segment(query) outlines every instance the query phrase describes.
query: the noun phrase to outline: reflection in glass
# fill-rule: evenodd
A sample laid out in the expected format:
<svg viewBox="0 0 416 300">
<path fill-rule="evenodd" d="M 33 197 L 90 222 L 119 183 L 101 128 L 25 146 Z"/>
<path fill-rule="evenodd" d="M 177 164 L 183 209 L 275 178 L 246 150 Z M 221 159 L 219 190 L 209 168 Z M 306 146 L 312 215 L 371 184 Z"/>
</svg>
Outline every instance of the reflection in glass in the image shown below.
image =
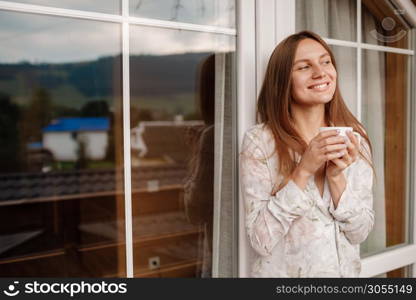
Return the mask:
<svg viewBox="0 0 416 300">
<path fill-rule="evenodd" d="M 367 255 L 385 250 L 387 247 L 394 246 L 408 242 L 406 232 L 409 225 L 406 194 L 407 184 L 407 143 L 409 130 L 407 125 L 408 99 L 407 91 L 408 65 L 408 56 L 399 54 L 374 51 L 370 50 L 363 50 L 363 63 L 362 68 L 363 72 L 362 119 L 373 145 L 373 160 L 376 171 L 376 179 L 374 183 L 374 207 L 376 216 L 374 228 L 367 239 L 361 246 L 362 253 Z"/>
<path fill-rule="evenodd" d="M 232 127 L 223 120 L 231 118 L 231 100 L 232 96 L 231 79 L 232 62 L 234 49 L 234 38 L 221 35 L 139 27 L 135 26 L 131 28 L 131 52 L 130 63 L 132 83 L 131 88 L 132 193 L 135 277 L 211 277 L 212 275 L 214 184 L 214 176 L 232 176 L 227 173 L 215 174 L 214 150 L 221 145 L 219 139 L 226 138 L 223 143 L 230 143 L 229 136 Z M 232 197 L 226 196 L 214 199 L 218 204 L 231 203 Z M 222 165 L 224 170 L 231 170 L 228 165 L 232 163 L 230 158 L 226 164 L 218 159 L 217 163 Z M 223 149 L 222 159 L 232 152 L 232 148 Z M 223 233 L 231 232 L 231 228 L 223 227 Z M 160 48 L 161 43 L 170 46 Z M 220 118 L 222 113 L 225 119 Z"/>
<path fill-rule="evenodd" d="M 362 0 L 362 39 L 364 43 L 366 43 L 399 48 L 409 48 L 409 34 L 411 29 L 404 19 L 405 10 L 395 9 L 386 1 L 368 0 Z"/>
<path fill-rule="evenodd" d="M 103 0 L 97 1 L 75 0 L 58 0 L 60 1 L 54 0 L 14 0 L 14 2 L 54 7 L 58 8 L 62 8 L 80 10 L 112 14 L 121 14 L 121 0 Z"/>
<path fill-rule="evenodd" d="M 357 111 L 357 104 L 356 97 L 357 93 L 356 88 L 357 84 L 356 77 L 356 64 L 356 49 L 352 48 L 330 45 L 330 47 L 334 54 L 336 60 L 337 68 L 338 83 L 344 100 L 351 112 L 355 114 Z"/>
<path fill-rule="evenodd" d="M 235 28 L 235 0 L 212 0 L 208 1 L 202 0 L 130 0 L 130 15 L 137 17 L 151 18 L 164 20 L 216 26 Z"/>
<path fill-rule="evenodd" d="M 0 152 L 0 276 L 75 277 L 125 276 L 125 264 L 123 239 L 124 221 L 122 169 L 121 98 L 120 25 L 91 21 L 7 12 L 0 12 L 0 142 L 2 146 Z"/>
<path fill-rule="evenodd" d="M 309 30 L 317 33 L 323 37 L 328 38 L 351 41 L 356 41 L 356 0 L 296 0 L 296 31 Z"/>
</svg>

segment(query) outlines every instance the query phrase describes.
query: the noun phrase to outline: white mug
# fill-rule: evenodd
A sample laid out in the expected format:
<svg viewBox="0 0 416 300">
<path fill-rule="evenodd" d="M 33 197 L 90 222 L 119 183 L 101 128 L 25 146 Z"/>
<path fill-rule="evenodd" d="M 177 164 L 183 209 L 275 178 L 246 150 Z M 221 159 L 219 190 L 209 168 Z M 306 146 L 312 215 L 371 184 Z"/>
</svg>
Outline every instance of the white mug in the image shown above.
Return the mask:
<svg viewBox="0 0 416 300">
<path fill-rule="evenodd" d="M 319 130 L 320 132 L 332 130 L 339 130 L 339 134 L 340 136 L 344 136 L 348 138 L 347 132 L 349 131 L 353 133 L 357 138 L 358 140 L 358 144 L 360 144 L 361 140 L 361 136 L 358 132 L 354 132 L 352 127 L 320 127 Z"/>
</svg>

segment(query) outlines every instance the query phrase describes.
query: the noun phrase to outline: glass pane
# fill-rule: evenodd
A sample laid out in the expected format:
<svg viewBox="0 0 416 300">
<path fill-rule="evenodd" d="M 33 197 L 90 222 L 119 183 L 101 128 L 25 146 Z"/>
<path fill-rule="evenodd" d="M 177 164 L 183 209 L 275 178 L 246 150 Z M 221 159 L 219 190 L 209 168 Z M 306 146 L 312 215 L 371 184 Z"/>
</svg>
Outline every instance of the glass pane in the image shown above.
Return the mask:
<svg viewBox="0 0 416 300">
<path fill-rule="evenodd" d="M 336 60 L 338 77 L 338 83 L 340 87 L 341 93 L 343 97 L 345 102 L 352 113 L 356 114 L 357 110 L 356 91 L 357 85 L 356 76 L 357 72 L 356 71 L 357 67 L 356 58 L 357 54 L 356 49 L 347 47 L 335 46 L 331 45 L 330 47 L 334 54 Z"/>
<path fill-rule="evenodd" d="M 400 268 L 375 276 L 377 278 L 411 278 L 415 276 L 412 276 L 411 268 L 412 270 L 412 265 L 408 265 L 410 266 L 407 266 Z"/>
<path fill-rule="evenodd" d="M 235 37 L 194 32 L 131 26 L 131 55 L 130 60 L 131 76 L 134 80 L 131 85 L 131 119 L 133 207 L 134 257 L 134 269 L 136 277 L 211 277 L 213 231 L 215 180 L 214 171 L 222 159 L 228 158 L 228 164 L 223 164 L 223 172 L 215 177 L 231 179 L 231 161 L 232 146 L 221 149 L 221 138 L 225 146 L 231 144 L 231 101 L 233 93 L 231 85 L 235 44 Z M 228 182 L 224 182 L 220 197 L 215 198 L 221 207 L 232 202 L 232 198 L 224 188 Z M 222 223 L 222 234 L 232 234 L 232 228 Z M 233 212 L 230 209 L 227 220 Z M 160 47 L 162 42 L 167 47 Z M 219 157 L 216 153 L 223 153 Z"/>
<path fill-rule="evenodd" d="M 121 29 L 119 24 L 9 12 L 0 12 L 0 142 L 2 146 L 0 152 L 0 277 L 80 277 L 125 276 L 125 264 L 123 239 L 124 227 L 123 156 L 121 123 Z"/>
<path fill-rule="evenodd" d="M 309 30 L 317 33 L 323 37 L 328 38 L 351 41 L 356 41 L 356 0 L 296 0 L 296 31 Z"/>
<path fill-rule="evenodd" d="M 364 43 L 366 43 L 399 48 L 408 48 L 410 44 L 409 42 L 410 38 L 410 28 L 404 20 L 403 17 L 406 11 L 391 8 L 387 1 L 369 0 L 362 0 L 362 39 Z"/>
<path fill-rule="evenodd" d="M 129 8 L 131 16 L 181 22 L 215 26 L 235 28 L 235 0 L 160 0 L 130 0 Z"/>
<path fill-rule="evenodd" d="M 389 247 L 409 242 L 406 233 L 409 228 L 408 213 L 408 202 L 406 195 L 408 174 L 406 168 L 408 164 L 406 157 L 408 153 L 407 147 L 409 130 L 408 125 L 408 97 L 407 92 L 409 57 L 405 55 L 367 50 L 363 50 L 363 69 L 362 120 L 371 140 L 373 149 L 373 160 L 377 177 L 374 183 L 374 193 L 375 225 L 366 242 L 362 244 L 362 254 L 371 254 L 382 251 Z"/>
<path fill-rule="evenodd" d="M 93 1 L 89 0 L 90 1 L 82 0 L 58 0 L 60 1 L 54 0 L 14 0 L 9 2 L 15 2 L 53 7 L 71 9 L 89 11 L 96 12 L 112 14 L 121 14 L 121 0 L 97 0 Z"/>
</svg>

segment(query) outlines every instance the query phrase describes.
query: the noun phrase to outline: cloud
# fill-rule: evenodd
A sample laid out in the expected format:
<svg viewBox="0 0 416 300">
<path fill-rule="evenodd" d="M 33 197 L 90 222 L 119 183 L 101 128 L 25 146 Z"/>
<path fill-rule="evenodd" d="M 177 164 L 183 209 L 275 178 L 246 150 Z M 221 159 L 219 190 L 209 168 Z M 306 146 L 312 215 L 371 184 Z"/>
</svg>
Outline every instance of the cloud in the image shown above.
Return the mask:
<svg viewBox="0 0 416 300">
<path fill-rule="evenodd" d="M 198 24 L 219 26 L 226 27 L 234 27 L 235 19 L 235 6 L 234 4 L 235 0 L 179 0 L 130 0 L 130 14 L 139 17 L 152 18 L 164 20 L 183 22 L 188 22 Z"/>
<path fill-rule="evenodd" d="M 180 30 L 153 28 L 136 26 L 132 26 L 130 33 L 130 50 L 131 54 L 136 55 L 146 54 L 151 55 L 162 55 L 179 54 L 193 52 L 234 51 L 235 38 L 226 35 L 205 33 Z"/>
</svg>

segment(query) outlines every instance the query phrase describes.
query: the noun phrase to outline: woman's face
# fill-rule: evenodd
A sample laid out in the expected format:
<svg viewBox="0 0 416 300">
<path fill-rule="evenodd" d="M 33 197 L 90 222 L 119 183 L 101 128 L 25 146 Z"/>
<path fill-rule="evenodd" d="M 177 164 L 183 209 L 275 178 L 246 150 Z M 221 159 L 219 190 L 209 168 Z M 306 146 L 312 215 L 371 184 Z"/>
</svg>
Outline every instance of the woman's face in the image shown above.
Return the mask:
<svg viewBox="0 0 416 300">
<path fill-rule="evenodd" d="M 304 105 L 309 105 L 324 104 L 332 100 L 336 86 L 337 73 L 333 64 L 330 56 L 326 49 L 319 43 L 312 39 L 303 39 L 299 44 L 295 56 L 292 73 L 292 96 L 296 103 Z"/>
</svg>

